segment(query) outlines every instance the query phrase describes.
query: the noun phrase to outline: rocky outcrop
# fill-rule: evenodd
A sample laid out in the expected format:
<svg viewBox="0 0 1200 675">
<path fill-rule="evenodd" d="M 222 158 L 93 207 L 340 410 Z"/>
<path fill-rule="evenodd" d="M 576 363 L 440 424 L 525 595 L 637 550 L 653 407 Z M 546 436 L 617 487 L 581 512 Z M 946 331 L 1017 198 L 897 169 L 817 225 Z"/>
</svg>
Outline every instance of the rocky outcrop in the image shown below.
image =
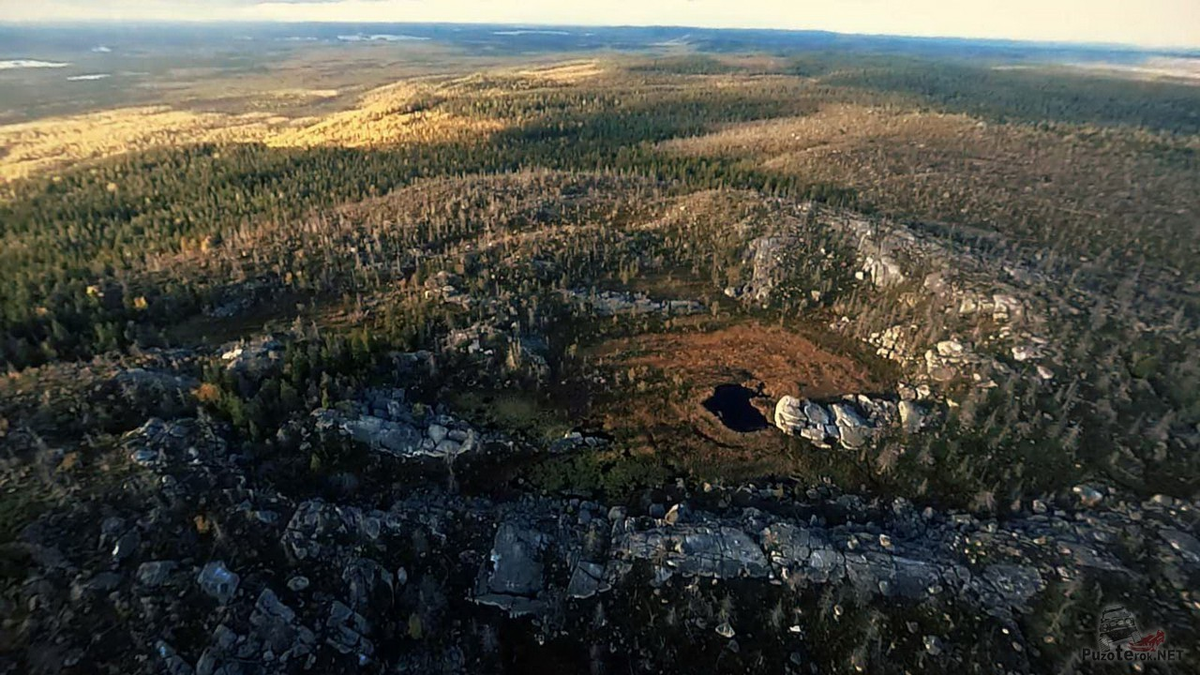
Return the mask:
<svg viewBox="0 0 1200 675">
<path fill-rule="evenodd" d="M 1162 497 L 1140 503 L 1122 499 L 1110 488 L 1088 484 L 1071 504 L 1035 501 L 1002 520 L 981 519 L 967 513 L 920 510 L 903 499 L 870 502 L 826 488 L 774 485 L 733 489 L 712 487 L 693 495 L 680 487 L 669 504 L 656 503 L 638 513 L 585 500 L 531 497 L 495 501 L 430 490 L 367 503 L 310 498 L 293 504 L 227 454 L 209 422 L 151 420 L 125 438 L 128 453 L 154 458 L 138 465 L 154 494 L 98 522 L 80 504 L 44 517 L 22 536 L 35 555 L 23 587 L 36 596 L 25 622 L 67 637 L 60 649 L 71 650 L 85 618 L 111 611 L 106 603 L 118 602 L 132 617 L 118 628 L 144 653 L 148 672 L 290 672 L 318 663 L 327 672 L 347 672 L 395 654 L 380 641 L 403 639 L 408 650 L 423 644 L 412 637 L 456 630 L 447 616 L 484 623 L 508 616 L 530 617 L 550 631 L 568 621 L 592 621 L 605 594 L 662 599 L 694 596 L 692 589 L 756 583 L 763 598 L 845 587 L 860 596 L 906 605 L 963 608 L 1025 649 L 1036 647 L 1041 636 L 1024 636 L 1018 620 L 1055 584 L 1098 574 L 1121 576 L 1140 586 L 1162 612 L 1189 612 L 1192 585 L 1200 571 L 1200 545 L 1194 533 L 1197 504 Z M 787 630 L 732 617 L 707 624 L 706 633 L 728 639 Z M 1130 541 L 1155 561 L 1162 580 L 1153 584 L 1125 566 Z M 837 426 L 840 418 L 834 405 L 798 401 L 795 410 L 807 420 Z M 220 557 L 199 556 L 196 531 L 221 529 Z M 867 423 L 872 413 L 858 400 L 838 402 Z M 951 641 L 925 640 L 938 653 L 957 649 Z M 610 615 L 608 631 L 639 630 Z"/>
<path fill-rule="evenodd" d="M 871 293 L 886 294 L 886 302 L 907 314 L 906 322 L 881 330 L 866 331 L 860 317 L 844 316 L 830 327 L 871 343 L 879 355 L 902 364 L 906 378 L 914 384 L 942 385 L 962 380 L 988 389 L 1001 377 L 1015 374 L 1011 364 L 1027 364 L 1027 374 L 1046 382 L 1053 380 L 1062 355 L 1046 337 L 1048 316 L 1054 311 L 1042 290 L 1047 279 L 1017 263 L 1005 265 L 945 237 L 934 236 L 904 224 L 871 219 L 811 204 L 795 205 L 776 204 L 778 220 L 747 245 L 745 255 L 749 277 L 744 283 L 724 288 L 726 296 L 759 305 L 784 299 L 802 305 L 827 302 L 827 279 L 841 274 L 846 266 Z M 938 315 L 935 330 L 930 330 L 929 319 Z M 948 345 L 961 347 L 947 352 Z"/>
<path fill-rule="evenodd" d="M 748 247 L 748 256 L 751 267 L 751 276 L 748 282 L 739 287 L 727 287 L 724 294 L 732 298 L 760 303 L 768 301 L 777 287 L 790 275 L 789 262 L 800 242 L 798 237 L 786 234 L 759 237 L 751 241 Z"/>
<path fill-rule="evenodd" d="M 484 438 L 468 424 L 449 415 L 435 414 L 427 410 L 418 415 L 407 402 L 404 389 L 373 390 L 366 393 L 363 400 L 353 405 L 354 412 L 329 409 L 315 411 L 312 415 L 318 432 L 340 434 L 375 451 L 401 459 L 434 458 L 452 458 L 460 454 L 471 453 L 482 449 Z"/>
<path fill-rule="evenodd" d="M 674 573 L 720 579 L 730 579 L 742 577 L 763 578 L 769 574 L 766 558 L 753 538 L 740 529 L 717 525 L 698 524 L 627 532 L 614 541 L 615 556 L 620 559 L 652 561 L 666 575 L 658 577 L 662 580 Z"/>
<path fill-rule="evenodd" d="M 224 439 L 209 425 L 193 419 L 181 419 L 168 422 L 158 418 L 151 418 L 138 428 L 126 434 L 122 440 L 122 446 L 129 459 L 135 464 L 149 468 L 161 469 L 187 462 L 195 463 L 198 468 L 212 463 L 218 465 L 225 463 L 227 449 Z"/>
<path fill-rule="evenodd" d="M 870 443 L 875 437 L 899 423 L 905 431 L 914 432 L 920 429 L 925 420 L 924 408 L 911 401 L 902 401 L 898 404 L 882 399 L 875 399 L 862 395 L 847 395 L 842 400 L 826 404 L 784 395 L 777 403 L 774 415 L 774 425 L 786 434 L 803 438 L 820 447 L 828 447 L 835 442 L 845 449 L 858 449 Z"/>
<path fill-rule="evenodd" d="M 993 359 L 981 356 L 968 346 L 956 340 L 950 339 L 940 341 L 931 349 L 926 350 L 924 354 L 924 371 L 933 382 L 945 383 L 966 375 L 974 375 L 977 382 L 988 389 L 996 384 L 990 377 L 985 380 L 979 375 L 983 373 L 993 374 L 1007 369 Z"/>
<path fill-rule="evenodd" d="M 287 347 L 283 341 L 270 336 L 262 337 L 231 344 L 222 348 L 220 358 L 228 370 L 251 378 L 263 377 L 278 371 L 283 365 L 282 360 Z"/>
<path fill-rule="evenodd" d="M 501 608 L 514 616 L 537 613 L 545 609 L 545 601 L 538 597 L 544 590 L 544 567 L 542 559 L 548 544 L 548 537 L 535 529 L 523 527 L 513 522 L 505 522 L 500 525 L 496 533 L 491 551 L 478 576 L 474 598 L 476 602 Z"/>
<path fill-rule="evenodd" d="M 1062 355 L 1046 337 L 1048 316 L 1055 310 L 1043 291 L 1052 282 L 1025 266 L 1014 263 L 1005 265 L 946 237 L 933 236 L 901 223 L 870 220 L 848 214 L 822 210 L 827 225 L 847 235 L 857 252 L 858 278 L 881 292 L 900 292 L 899 306 L 913 308 L 908 322 L 862 336 L 876 348 L 878 354 L 905 365 L 907 377 L 917 383 L 945 383 L 962 378 L 984 388 L 995 386 L 996 378 L 1012 374 L 1003 357 L 1011 356 L 1013 362 L 1029 364 L 1032 375 L 1042 380 L 1051 380 Z M 941 315 L 945 328 L 931 333 L 926 325 L 931 315 Z M 848 316 L 833 327 L 851 330 L 857 319 Z"/>
<path fill-rule="evenodd" d="M 425 283 L 425 297 L 429 299 L 435 299 L 447 304 L 456 305 L 465 309 L 470 309 L 474 303 L 473 297 L 459 290 L 456 285 L 459 281 L 458 277 L 443 270 Z"/>
<path fill-rule="evenodd" d="M 648 315 L 675 316 L 702 313 L 707 310 L 704 304 L 693 300 L 654 300 L 644 293 L 625 293 L 609 291 L 593 292 L 578 290 L 563 291 L 566 299 L 573 304 L 583 307 L 598 316 Z"/>
<path fill-rule="evenodd" d="M 129 405 L 141 410 L 150 410 L 172 405 L 177 408 L 183 408 L 182 404 L 191 398 L 191 393 L 200 383 L 194 378 L 167 371 L 139 368 L 124 369 L 114 377 L 113 381 L 119 388 L 120 395 Z"/>
<path fill-rule="evenodd" d="M 397 522 L 386 518 L 386 514 L 376 511 L 365 511 L 356 507 L 333 504 L 317 499 L 303 502 L 296 507 L 280 539 L 284 553 L 294 562 L 317 561 L 335 564 L 344 569 L 347 562 L 339 557 L 345 553 L 352 553 L 357 543 L 378 541 L 385 533 L 398 527 Z"/>
<path fill-rule="evenodd" d="M 860 280 L 868 280 L 878 288 L 884 289 L 897 286 L 907 279 L 900 264 L 887 253 L 882 253 L 877 256 L 868 254 L 863 257 L 862 268 L 855 276 Z"/>
</svg>

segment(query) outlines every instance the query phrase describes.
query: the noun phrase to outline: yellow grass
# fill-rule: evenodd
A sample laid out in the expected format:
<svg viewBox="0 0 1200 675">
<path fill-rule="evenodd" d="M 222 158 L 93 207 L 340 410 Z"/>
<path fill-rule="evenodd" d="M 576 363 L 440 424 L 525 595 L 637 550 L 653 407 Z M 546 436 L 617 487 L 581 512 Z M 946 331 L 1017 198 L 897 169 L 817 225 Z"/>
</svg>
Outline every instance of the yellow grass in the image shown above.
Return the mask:
<svg viewBox="0 0 1200 675">
<path fill-rule="evenodd" d="M 400 83 L 373 90 L 365 95 L 357 108 L 318 118 L 310 124 L 277 133 L 264 140 L 271 147 L 308 147 L 326 145 L 349 147 L 365 147 L 409 142 L 422 143 L 440 142 L 475 136 L 483 137 L 504 127 L 499 121 L 466 118 L 431 108 L 440 100 L 437 88 L 430 85 L 410 83 Z"/>
<path fill-rule="evenodd" d="M 826 156 L 857 149 L 862 145 L 882 140 L 927 140 L 949 135 L 973 134 L 981 125 L 967 115 L 941 115 L 917 112 L 903 112 L 850 104 L 831 104 L 823 107 L 817 114 L 801 117 L 776 119 L 737 125 L 709 135 L 666 142 L 663 149 L 684 154 L 736 154 L 749 153 L 769 158 L 772 163 L 780 164 L 785 155 L 797 160 L 800 155 Z"/>
<path fill-rule="evenodd" d="M 354 108 L 317 117 L 294 118 L 272 113 L 233 114 L 184 110 L 163 106 L 123 108 L 94 113 L 50 118 L 0 127 L 0 182 L 50 172 L 80 162 L 162 146 L 196 143 L 264 143 L 273 147 L 302 147 L 325 146 L 361 147 L 405 143 L 429 143 L 470 138 L 484 138 L 504 127 L 500 121 L 462 117 L 437 109 L 437 104 L 452 95 L 483 94 L 460 91 L 462 79 L 439 85 L 428 82 L 401 82 L 364 93 Z M 280 89 L 263 95 L 283 103 L 297 99 L 333 98 L 339 94 L 333 90 Z M 547 70 L 538 77 L 563 80 L 586 75 L 585 64 L 574 64 Z"/>
<path fill-rule="evenodd" d="M 561 64 L 543 68 L 522 70 L 516 73 L 520 76 L 536 80 L 540 80 L 558 84 L 573 84 L 600 76 L 606 71 L 598 61 L 582 61 Z"/>
<path fill-rule="evenodd" d="M 199 113 L 162 107 L 141 107 L 120 109 L 88 114 L 54 118 L 0 127 L 0 178 L 11 180 L 62 167 L 76 162 L 183 142 L 244 142 L 258 140 L 274 129 L 286 124 L 288 119 L 260 113 L 234 116 L 216 113 Z"/>
</svg>

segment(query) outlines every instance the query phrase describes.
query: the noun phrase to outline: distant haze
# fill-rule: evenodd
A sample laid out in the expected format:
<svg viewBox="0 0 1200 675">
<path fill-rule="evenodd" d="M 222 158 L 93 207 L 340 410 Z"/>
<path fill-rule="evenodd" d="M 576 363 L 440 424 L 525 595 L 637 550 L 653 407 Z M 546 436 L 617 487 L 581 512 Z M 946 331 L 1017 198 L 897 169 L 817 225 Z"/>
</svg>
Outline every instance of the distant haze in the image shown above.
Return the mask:
<svg viewBox="0 0 1200 675">
<path fill-rule="evenodd" d="M 526 25 L 650 25 L 831 30 L 840 32 L 925 36 L 947 36 L 1052 41 L 1121 43 L 1144 46 L 1200 48 L 1200 0 L 598 0 L 330 0 L 322 2 L 264 2 L 249 0 L 0 0 L 0 21 L 68 21 L 73 20 L 401 22 L 494 23 Z"/>
</svg>

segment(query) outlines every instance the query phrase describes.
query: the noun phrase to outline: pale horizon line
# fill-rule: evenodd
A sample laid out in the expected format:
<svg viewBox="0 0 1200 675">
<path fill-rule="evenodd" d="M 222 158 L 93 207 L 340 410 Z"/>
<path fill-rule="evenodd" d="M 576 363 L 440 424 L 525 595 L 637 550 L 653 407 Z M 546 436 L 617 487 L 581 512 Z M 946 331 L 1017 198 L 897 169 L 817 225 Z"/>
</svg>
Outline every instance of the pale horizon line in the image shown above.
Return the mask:
<svg viewBox="0 0 1200 675">
<path fill-rule="evenodd" d="M 1184 52 L 1193 53 L 1200 57 L 1200 45 L 1158 44 L 1131 42 L 1063 39 L 1037 39 L 1013 37 L 978 36 L 959 34 L 929 34 L 843 31 L 819 28 L 774 28 L 735 26 L 695 26 L 683 24 L 635 23 L 620 24 L 594 23 L 433 21 L 386 21 L 382 20 L 332 21 L 188 17 L 167 19 L 151 17 L 137 19 L 99 18 L 80 19 L 36 18 L 0 19 L 0 26 L 24 27 L 29 26 L 90 26 L 98 24 L 127 26 L 152 25 L 201 25 L 208 26 L 231 25 L 260 26 L 268 25 L 353 26 L 379 25 L 408 26 L 449 26 L 537 28 L 662 29 L 707 31 L 730 31 L 821 34 L 850 37 L 881 38 L 899 38 L 912 40 L 939 41 L 957 40 L 966 42 L 1117 49 L 1139 52 Z"/>
</svg>

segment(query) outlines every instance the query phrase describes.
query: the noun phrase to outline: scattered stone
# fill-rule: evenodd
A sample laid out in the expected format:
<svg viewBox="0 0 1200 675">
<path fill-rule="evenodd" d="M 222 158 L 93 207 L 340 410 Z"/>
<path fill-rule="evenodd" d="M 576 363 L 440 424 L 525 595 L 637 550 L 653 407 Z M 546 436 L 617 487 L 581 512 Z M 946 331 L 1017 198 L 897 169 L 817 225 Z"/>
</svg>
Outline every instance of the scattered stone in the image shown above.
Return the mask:
<svg viewBox="0 0 1200 675">
<path fill-rule="evenodd" d="M 962 344 L 953 340 L 945 340 L 937 343 L 936 347 L 937 353 L 940 357 L 947 358 L 954 358 L 963 356 L 965 350 Z"/>
<path fill-rule="evenodd" d="M 342 578 L 346 586 L 350 606 L 358 612 L 363 613 L 372 608 L 382 610 L 390 606 L 394 589 L 392 573 L 372 559 L 360 558 L 352 561 L 343 569 Z M 368 616 L 374 613 L 368 611 Z"/>
<path fill-rule="evenodd" d="M 240 582 L 240 577 L 226 568 L 224 562 L 220 561 L 206 563 L 197 578 L 197 582 L 205 593 L 216 599 L 222 604 L 226 604 L 233 598 Z"/>
<path fill-rule="evenodd" d="M 1074 494 L 1078 496 L 1081 504 L 1086 507 L 1094 507 L 1100 504 L 1104 497 L 1104 493 L 1097 489 L 1089 485 L 1084 484 L 1074 486 L 1072 490 Z"/>
<path fill-rule="evenodd" d="M 356 654 L 361 662 L 371 658 L 374 654 L 374 644 L 366 637 L 370 631 L 370 625 L 364 617 L 339 601 L 334 601 L 330 608 L 330 613 L 326 623 L 328 631 L 326 640 L 329 645 L 342 654 Z"/>
<path fill-rule="evenodd" d="M 135 575 L 137 583 L 148 588 L 156 588 L 165 584 L 178 566 L 177 562 L 171 561 L 156 561 L 141 564 L 138 568 Z"/>
<path fill-rule="evenodd" d="M 593 562 L 580 561 L 572 574 L 567 590 L 568 595 L 573 598 L 581 599 L 591 597 L 599 592 L 607 591 L 610 586 L 605 582 L 604 577 L 605 570 L 604 566 Z"/>
<path fill-rule="evenodd" d="M 1195 536 L 1174 528 L 1165 528 L 1158 531 L 1163 540 L 1186 561 L 1193 564 L 1200 564 L 1200 541 Z"/>
<path fill-rule="evenodd" d="M 910 433 L 915 433 L 921 429 L 924 425 L 925 419 L 925 414 L 921 406 L 910 400 L 901 400 L 897 405 L 901 425 L 905 432 Z"/>
<path fill-rule="evenodd" d="M 113 562 L 120 563 L 135 553 L 140 545 L 141 539 L 139 532 L 135 529 L 131 529 L 119 538 L 113 547 L 112 554 Z"/>
<path fill-rule="evenodd" d="M 664 316 L 678 316 L 703 313 L 708 310 L 704 304 L 693 300 L 653 300 L 643 293 L 634 294 L 606 291 L 594 293 L 576 290 L 564 292 L 568 299 L 587 308 L 597 316 L 637 315 L 658 314 Z"/>
<path fill-rule="evenodd" d="M 155 650 L 163 662 L 164 671 L 170 675 L 193 675 L 194 671 L 192 667 L 168 644 L 164 641 L 160 640 L 156 643 Z"/>
<path fill-rule="evenodd" d="M 75 585 L 72 590 L 72 597 L 77 600 L 81 598 L 85 595 L 94 595 L 108 593 L 118 588 L 122 581 L 121 575 L 114 572 L 100 572 L 84 583 Z"/>
<path fill-rule="evenodd" d="M 440 443 L 445 440 L 449 432 L 449 431 L 446 427 L 436 424 L 431 424 L 427 430 L 428 437 L 436 444 Z"/>
</svg>

